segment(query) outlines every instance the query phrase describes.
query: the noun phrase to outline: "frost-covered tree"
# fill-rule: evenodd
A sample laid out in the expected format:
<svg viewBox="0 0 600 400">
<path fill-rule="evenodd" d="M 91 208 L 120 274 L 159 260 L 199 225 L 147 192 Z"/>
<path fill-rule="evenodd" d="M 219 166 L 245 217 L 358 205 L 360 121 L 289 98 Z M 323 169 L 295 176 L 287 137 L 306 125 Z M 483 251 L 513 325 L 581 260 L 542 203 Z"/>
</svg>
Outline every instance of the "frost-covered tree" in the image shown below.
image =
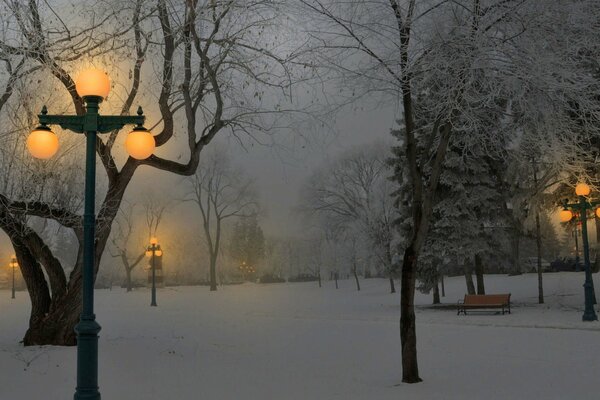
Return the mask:
<svg viewBox="0 0 600 400">
<path fill-rule="evenodd" d="M 312 174 L 305 188 L 302 209 L 311 215 L 323 219 L 322 225 L 334 227 L 341 231 L 353 231 L 352 236 L 362 235 L 367 239 L 375 257 L 389 278 L 391 293 L 395 292 L 392 257 L 396 238 L 393 226 L 395 210 L 391 196 L 393 186 L 389 180 L 391 171 L 387 164 L 388 147 L 382 143 L 377 143 L 352 150 L 323 166 Z"/>
<path fill-rule="evenodd" d="M 393 101 L 400 99 L 403 133 L 396 156 L 398 184 L 406 183 L 410 193 L 410 234 L 405 244 L 402 266 L 401 303 L 402 381 L 412 383 L 420 381 L 417 361 L 414 298 L 418 260 L 432 224 L 437 191 L 450 143 L 467 148 L 489 143 L 505 150 L 507 143 L 500 131 L 510 132 L 513 138 L 518 137 L 519 115 L 535 121 L 536 131 L 544 135 L 547 149 L 561 149 L 553 161 L 572 154 L 574 135 L 597 136 L 598 106 L 597 102 L 598 80 L 580 68 L 574 54 L 595 40 L 599 9 L 593 0 L 557 2 L 553 1 L 493 0 L 369 1 L 301 0 L 306 10 L 311 11 L 314 40 L 310 48 L 321 55 L 318 62 L 324 64 L 323 74 L 340 83 L 342 102 L 350 102 L 371 94 Z M 497 149 L 488 147 L 485 152 L 498 153 Z"/>
<path fill-rule="evenodd" d="M 436 195 L 439 200 L 434 207 L 432 226 L 422 253 L 418 269 L 418 274 L 422 289 L 428 290 L 437 285 L 439 273 L 438 267 L 444 259 L 449 259 L 466 268 L 465 274 L 470 274 L 472 264 L 477 277 L 477 294 L 485 294 L 483 279 L 483 270 L 485 261 L 503 258 L 505 254 L 506 233 L 505 204 L 499 167 L 503 163 L 484 154 L 479 149 L 475 149 L 468 155 L 463 155 L 460 150 L 451 147 L 444 162 L 444 168 Z"/>
</svg>

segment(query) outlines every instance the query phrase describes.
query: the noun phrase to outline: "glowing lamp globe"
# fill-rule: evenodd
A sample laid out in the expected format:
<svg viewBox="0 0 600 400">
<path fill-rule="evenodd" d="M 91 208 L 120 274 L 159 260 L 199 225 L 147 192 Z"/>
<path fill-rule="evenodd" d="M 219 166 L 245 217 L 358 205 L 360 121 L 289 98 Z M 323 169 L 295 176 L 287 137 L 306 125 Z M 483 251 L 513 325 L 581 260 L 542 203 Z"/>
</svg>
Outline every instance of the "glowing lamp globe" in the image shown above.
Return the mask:
<svg viewBox="0 0 600 400">
<path fill-rule="evenodd" d="M 158 243 L 158 239 L 155 237 L 151 237 L 150 240 L 150 244 L 153 245 L 157 245 Z"/>
<path fill-rule="evenodd" d="M 106 73 L 100 70 L 94 69 L 88 69 L 80 72 L 75 81 L 76 91 L 81 98 L 89 96 L 101 97 L 103 100 L 107 97 L 110 90 L 110 81 Z"/>
<path fill-rule="evenodd" d="M 28 136 L 26 144 L 29 151 L 33 157 L 40 159 L 48 159 L 55 155 L 59 147 L 58 137 L 48 128 L 43 126 L 35 129 Z"/>
<path fill-rule="evenodd" d="M 138 160 L 142 160 L 146 159 L 152 155 L 156 146 L 154 136 L 150 132 L 145 129 L 141 128 L 140 129 L 136 128 L 130 133 L 128 135 L 125 142 L 126 151 L 131 157 Z"/>
<path fill-rule="evenodd" d="M 600 208 L 597 208 L 595 211 L 595 213 L 598 218 L 600 218 Z"/>
<path fill-rule="evenodd" d="M 578 183 L 576 186 L 575 191 L 578 196 L 587 196 L 589 195 L 591 190 L 589 186 L 590 185 L 588 185 L 584 183 Z"/>
<path fill-rule="evenodd" d="M 146 250 L 145 255 L 147 257 L 151 257 L 152 255 L 152 251 L 150 250 Z"/>
<path fill-rule="evenodd" d="M 566 222 L 570 221 L 573 217 L 573 213 L 569 210 L 561 210 L 559 214 L 559 215 L 561 222 Z"/>
<path fill-rule="evenodd" d="M 163 253 L 161 249 L 159 249 L 155 251 L 155 256 L 160 257 L 161 257 Z"/>
</svg>

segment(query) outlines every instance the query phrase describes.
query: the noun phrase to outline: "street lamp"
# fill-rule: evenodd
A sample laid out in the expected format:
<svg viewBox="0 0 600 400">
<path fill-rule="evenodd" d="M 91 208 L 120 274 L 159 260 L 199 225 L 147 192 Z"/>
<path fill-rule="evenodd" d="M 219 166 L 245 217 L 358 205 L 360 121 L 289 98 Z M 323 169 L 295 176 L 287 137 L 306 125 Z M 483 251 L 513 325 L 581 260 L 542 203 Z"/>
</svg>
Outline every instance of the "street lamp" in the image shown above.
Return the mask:
<svg viewBox="0 0 600 400">
<path fill-rule="evenodd" d="M 19 266 L 15 255 L 13 255 L 9 264 L 9 266 L 12 270 L 12 299 L 15 299 L 15 271 Z"/>
<path fill-rule="evenodd" d="M 151 306 L 157 307 L 156 296 L 156 272 L 155 257 L 161 257 L 163 253 L 161 248 L 156 237 L 152 237 L 150 240 L 150 244 L 147 248 L 146 253 L 145 253 L 147 257 L 151 257 L 152 280 L 151 297 Z"/>
<path fill-rule="evenodd" d="M 103 116 L 98 113 L 100 103 L 106 98 L 110 89 L 109 77 L 102 71 L 91 69 L 80 73 L 75 82 L 76 91 L 85 103 L 85 115 L 48 115 L 46 105 L 38 116 L 40 125 L 32 131 L 27 140 L 27 148 L 34 157 L 42 159 L 50 159 L 57 151 L 59 146 L 58 139 L 47 125 L 58 125 L 63 129 L 85 134 L 86 138 L 85 193 L 84 218 L 83 216 L 84 234 L 82 285 L 82 310 L 79 323 L 74 327 L 77 334 L 77 385 L 74 400 L 100 400 L 98 381 L 98 334 L 101 328 L 95 319 L 94 308 L 95 232 L 96 223 L 95 218 L 96 145 L 97 134 L 111 132 L 119 129 L 128 124 L 136 124 L 134 132 L 130 133 L 145 132 L 144 136 L 152 138 L 142 143 L 137 141 L 130 147 L 126 146 L 131 156 L 138 159 L 150 156 L 154 150 L 155 145 L 153 137 L 143 126 L 145 119 L 141 107 L 138 108 L 137 116 Z"/>
<path fill-rule="evenodd" d="M 586 198 L 590 193 L 590 187 L 584 183 L 580 183 L 576 185 L 575 191 L 580 200 L 576 203 L 568 203 L 568 199 L 563 202 L 563 209 L 559 215 L 562 222 L 569 222 L 574 216 L 571 210 L 576 210 L 579 214 L 582 226 L 582 235 L 584 258 L 585 278 L 584 289 L 585 309 L 582 318 L 583 321 L 592 321 L 599 320 L 593 307 L 595 295 L 592 277 L 589 252 L 589 247 L 587 231 L 587 216 L 588 210 L 593 209 L 596 205 L 600 204 L 600 201 L 590 201 Z M 600 218 L 600 207 L 594 211 Z"/>
</svg>

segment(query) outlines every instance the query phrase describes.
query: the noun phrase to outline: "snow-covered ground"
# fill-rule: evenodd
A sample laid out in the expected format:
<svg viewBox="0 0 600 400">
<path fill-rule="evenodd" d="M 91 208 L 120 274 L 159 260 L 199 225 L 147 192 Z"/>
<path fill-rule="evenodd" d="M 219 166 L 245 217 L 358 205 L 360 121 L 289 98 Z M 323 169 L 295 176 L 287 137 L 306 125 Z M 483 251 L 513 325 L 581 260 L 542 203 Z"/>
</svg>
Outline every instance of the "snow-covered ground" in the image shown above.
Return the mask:
<svg viewBox="0 0 600 400">
<path fill-rule="evenodd" d="M 291 400 L 322 399 L 366 400 L 377 399 L 600 399 L 598 380 L 600 368 L 600 322 L 581 322 L 583 296 L 583 273 L 545 274 L 546 305 L 537 305 L 537 276 L 486 276 L 487 293 L 511 292 L 514 303 L 513 314 L 456 316 L 455 310 L 428 309 L 431 296 L 419 294 L 417 298 L 419 365 L 423 384 L 400 384 L 399 294 L 389 295 L 386 280 L 362 280 L 362 292 L 356 292 L 352 279 L 340 281 L 340 290 L 335 290 L 333 282 L 326 282 L 320 290 L 315 283 L 226 286 L 211 294 L 206 287 L 183 287 L 159 289 L 157 309 L 149 307 L 150 298 L 147 289 L 126 293 L 120 289 L 96 291 L 97 318 L 103 329 L 100 334 L 100 389 L 104 400 L 229 399 Z M 63 400 L 72 398 L 75 385 L 75 348 L 44 347 L 24 348 L 18 344 L 26 328 L 29 305 L 26 293 L 17 291 L 17 300 L 10 300 L 10 291 L 0 291 L 0 400 Z M 464 295 L 464 278 L 447 278 L 445 303 L 454 303 Z"/>
</svg>

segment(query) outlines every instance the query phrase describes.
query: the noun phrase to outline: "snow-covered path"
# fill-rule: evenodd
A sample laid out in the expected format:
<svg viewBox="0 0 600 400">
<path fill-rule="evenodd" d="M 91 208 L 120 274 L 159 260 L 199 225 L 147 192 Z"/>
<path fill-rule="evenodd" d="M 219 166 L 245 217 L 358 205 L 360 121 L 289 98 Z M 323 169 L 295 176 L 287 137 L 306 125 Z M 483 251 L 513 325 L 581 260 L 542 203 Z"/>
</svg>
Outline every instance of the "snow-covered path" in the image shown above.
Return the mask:
<svg viewBox="0 0 600 400">
<path fill-rule="evenodd" d="M 227 286 L 212 294 L 204 286 L 159 289 L 157 309 L 149 307 L 149 291 L 140 290 L 127 294 L 120 289 L 97 291 L 97 318 L 103 328 L 100 341 L 100 386 L 103 399 L 121 400 L 209 399 L 350 399 L 599 399 L 597 377 L 600 366 L 600 323 L 581 323 L 582 273 L 545 274 L 547 305 L 536 305 L 536 277 L 530 274 L 518 277 L 486 276 L 487 292 L 511 292 L 516 305 L 512 315 L 471 315 L 457 317 L 453 311 L 429 309 L 430 296 L 418 295 L 419 362 L 423 383 L 414 385 L 400 384 L 400 352 L 398 326 L 399 296 L 388 294 L 387 281 L 374 279 L 362 281 L 363 290 L 357 294 L 351 280 L 342 281 L 339 291 L 328 281 L 321 290 L 313 283 Z M 72 397 L 75 381 L 75 348 L 24 348 L 17 344 L 26 328 L 28 301 L 25 293 L 18 292 L 16 301 L 11 301 L 9 292 L 0 290 L 0 400 L 63 400 Z M 464 294 L 464 278 L 446 279 L 446 302 L 453 303 Z"/>
</svg>

